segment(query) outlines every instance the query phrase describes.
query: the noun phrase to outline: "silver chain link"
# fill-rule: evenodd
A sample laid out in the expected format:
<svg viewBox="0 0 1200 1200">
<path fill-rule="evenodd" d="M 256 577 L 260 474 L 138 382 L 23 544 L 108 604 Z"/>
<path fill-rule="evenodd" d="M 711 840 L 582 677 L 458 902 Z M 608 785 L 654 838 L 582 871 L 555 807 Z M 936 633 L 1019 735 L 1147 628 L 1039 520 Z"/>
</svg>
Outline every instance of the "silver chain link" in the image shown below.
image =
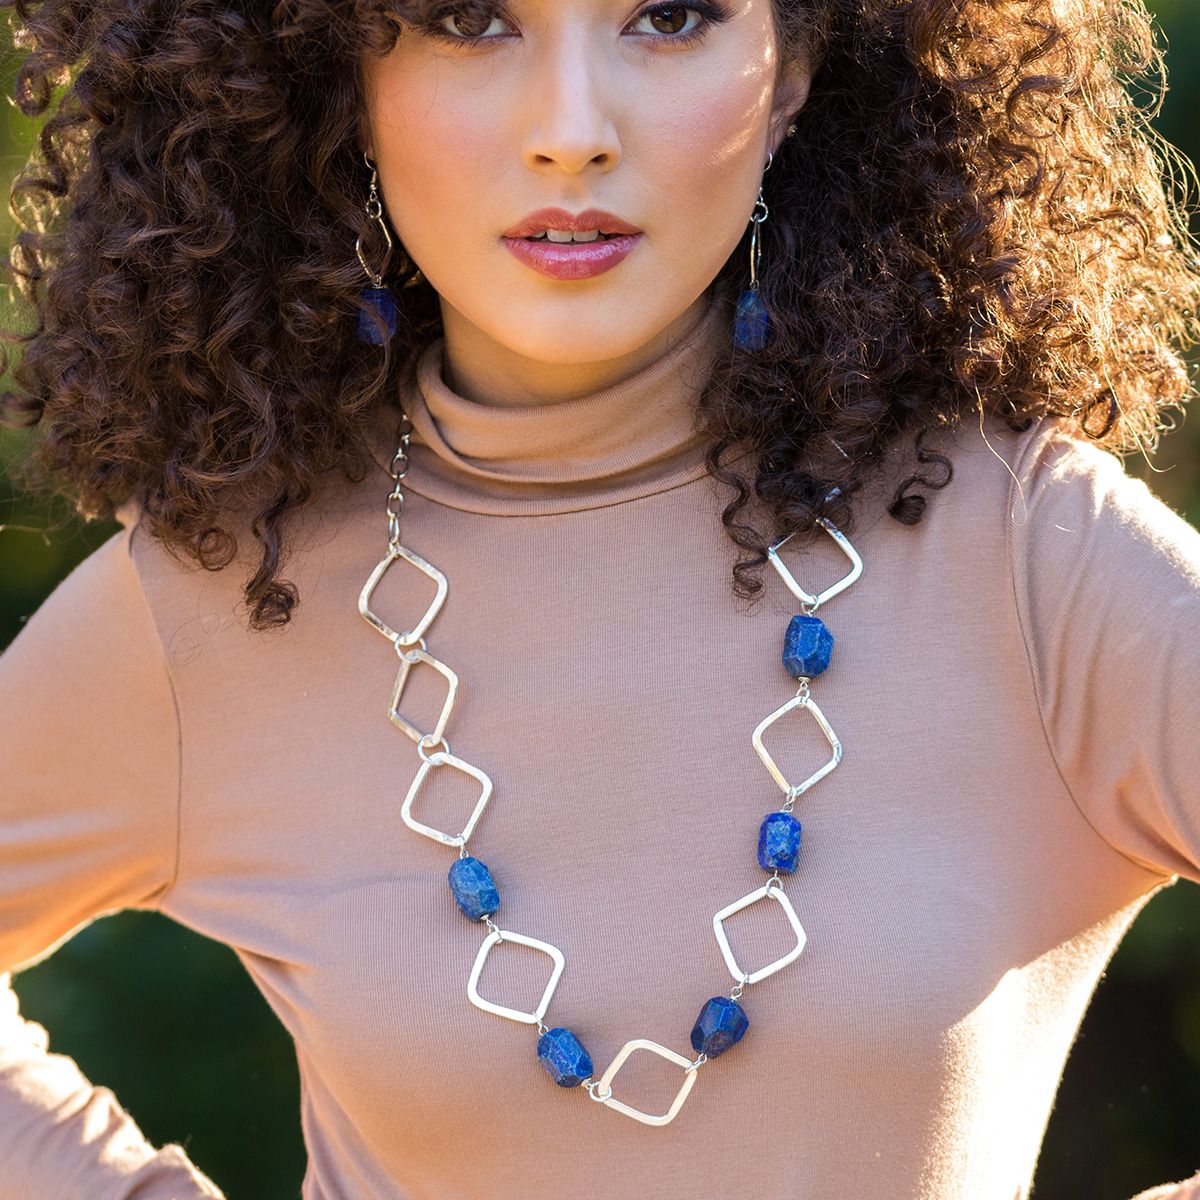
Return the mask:
<svg viewBox="0 0 1200 1200">
<path fill-rule="evenodd" d="M 387 498 L 388 537 L 389 553 L 392 557 L 404 556 L 438 579 L 442 578 L 430 566 L 400 545 L 400 520 L 406 500 L 400 483 L 407 475 L 410 466 L 409 449 L 413 425 L 407 413 L 402 410 L 398 431 L 398 445 L 388 470 L 394 485 Z M 415 662 L 417 649 L 428 655 L 425 638 L 421 636 L 410 642 L 405 642 L 406 635 L 396 633 L 367 608 L 371 589 L 393 559 L 386 557 L 364 590 L 360 605 L 368 620 L 393 640 L 396 653 L 408 664 Z M 417 751 L 422 761 L 430 766 L 441 766 L 444 762 L 434 762 L 434 754 L 451 755 L 449 742 L 444 735 L 436 738 L 428 733 L 417 739 Z M 599 1082 L 590 1076 L 581 1083 L 592 1100 L 606 1104 L 614 1095 L 611 1086 L 601 1092 Z M 421 826 L 421 831 L 458 848 L 460 860 L 468 856 L 466 837 L 460 835 L 454 839 Z M 785 786 L 787 796 L 782 808 L 789 813 L 796 800 L 812 780 L 799 785 Z M 786 903 L 781 876 L 776 868 L 765 883 L 765 895 L 770 896 L 773 888 L 777 888 Z M 730 999 L 737 1001 L 751 982 L 750 973 L 744 972 L 730 992 Z M 481 920 L 500 943 L 508 940 L 490 914 L 485 914 Z M 797 699 L 808 701 L 810 678 L 801 676 L 798 680 Z M 709 1059 L 702 1051 L 685 1066 L 685 1073 L 694 1072 Z M 822 602 L 818 595 L 812 602 L 802 601 L 800 610 L 807 615 L 813 615 Z M 761 203 L 762 214 L 753 216 L 755 234 L 767 214 L 766 205 Z M 540 1015 L 535 1019 L 539 1037 L 550 1032 Z M 844 542 L 844 538 L 826 522 L 822 522 L 837 540 Z M 430 619 L 429 615 L 413 629 L 423 628 Z M 788 711 L 794 702 L 790 702 L 779 712 Z M 632 1111 L 630 1115 L 645 1119 L 644 1115 Z M 795 593 L 800 590 L 789 583 Z M 442 751 L 435 749 L 440 743 Z M 783 569 L 777 561 L 776 566 Z"/>
<path fill-rule="evenodd" d="M 401 409 L 401 419 L 399 425 L 399 443 L 388 472 L 395 483 L 387 498 L 386 505 L 389 545 L 393 550 L 400 545 L 400 518 L 405 501 L 405 497 L 399 482 L 407 475 L 410 465 L 408 451 L 412 429 L 411 420 L 406 412 Z"/>
</svg>

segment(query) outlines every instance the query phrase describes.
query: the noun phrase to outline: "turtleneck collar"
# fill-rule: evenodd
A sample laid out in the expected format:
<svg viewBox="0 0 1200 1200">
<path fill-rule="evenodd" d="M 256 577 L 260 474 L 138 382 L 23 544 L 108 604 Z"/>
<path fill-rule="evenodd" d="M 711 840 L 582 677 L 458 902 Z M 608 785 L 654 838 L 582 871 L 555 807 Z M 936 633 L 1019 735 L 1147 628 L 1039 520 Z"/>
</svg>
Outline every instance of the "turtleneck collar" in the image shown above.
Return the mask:
<svg viewBox="0 0 1200 1200">
<path fill-rule="evenodd" d="M 610 505 L 673 488 L 704 476 L 707 440 L 698 429 L 696 402 L 728 331 L 713 304 L 675 347 L 618 383 L 565 401 L 496 406 L 474 402 L 452 391 L 442 378 L 444 339 L 438 338 L 424 349 L 399 394 L 413 425 L 409 450 L 410 466 L 402 487 L 439 503 L 472 512 L 507 515 L 569 512 Z M 373 458 L 388 472 L 397 441 L 398 409 L 390 404 L 380 408 L 372 442 Z"/>
</svg>

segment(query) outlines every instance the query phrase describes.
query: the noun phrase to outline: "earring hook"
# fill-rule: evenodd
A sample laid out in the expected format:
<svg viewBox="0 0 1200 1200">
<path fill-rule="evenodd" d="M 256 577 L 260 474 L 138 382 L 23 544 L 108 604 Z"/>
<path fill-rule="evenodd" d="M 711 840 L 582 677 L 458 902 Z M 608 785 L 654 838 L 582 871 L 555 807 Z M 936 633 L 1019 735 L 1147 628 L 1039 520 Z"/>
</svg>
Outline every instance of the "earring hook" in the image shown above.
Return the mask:
<svg viewBox="0 0 1200 1200">
<path fill-rule="evenodd" d="M 383 264 L 378 272 L 372 270 L 363 255 L 361 235 L 356 241 L 356 252 L 360 262 L 375 288 L 381 288 L 383 284 L 383 276 L 391 262 L 393 254 L 393 242 L 384 217 L 383 206 L 377 191 L 377 175 L 376 166 L 363 151 L 364 160 L 372 172 L 369 197 L 364 206 L 365 214 L 378 225 L 384 238 L 386 247 Z"/>
</svg>

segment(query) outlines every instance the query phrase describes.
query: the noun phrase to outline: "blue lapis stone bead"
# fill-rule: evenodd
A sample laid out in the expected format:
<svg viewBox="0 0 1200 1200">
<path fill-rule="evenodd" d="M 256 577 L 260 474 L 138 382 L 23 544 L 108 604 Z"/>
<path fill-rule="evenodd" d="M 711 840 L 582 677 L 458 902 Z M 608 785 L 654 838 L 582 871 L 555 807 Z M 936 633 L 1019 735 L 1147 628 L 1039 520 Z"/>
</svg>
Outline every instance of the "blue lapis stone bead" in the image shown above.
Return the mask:
<svg viewBox="0 0 1200 1200">
<path fill-rule="evenodd" d="M 362 312 L 358 313 L 357 335 L 360 340 L 375 345 L 381 345 L 395 335 L 399 322 L 399 307 L 397 299 L 391 288 L 386 286 L 379 287 L 367 286 L 360 295 L 383 319 L 386 325 L 386 336 L 382 335 L 370 313 Z"/>
<path fill-rule="evenodd" d="M 706 1002 L 691 1032 L 691 1045 L 698 1053 L 703 1052 L 709 1059 L 718 1056 L 742 1038 L 749 1026 L 748 1017 L 738 1002 L 724 996 L 713 996 Z"/>
<path fill-rule="evenodd" d="M 447 874 L 454 898 L 461 911 L 472 920 L 480 920 L 483 916 L 495 913 L 499 906 L 499 894 L 488 867 L 481 861 L 471 855 L 455 860 Z"/>
<path fill-rule="evenodd" d="M 593 1065 L 591 1057 L 573 1032 L 563 1026 L 548 1030 L 539 1037 L 537 1044 L 537 1056 L 557 1085 L 564 1087 L 576 1087 L 593 1074 Z"/>
<path fill-rule="evenodd" d="M 767 308 L 758 290 L 748 288 L 739 295 L 736 309 L 733 338 L 736 346 L 740 349 L 756 351 L 761 349 L 766 345 L 771 333 L 771 323 Z"/>
<path fill-rule="evenodd" d="M 834 638 L 821 619 L 810 615 L 798 614 L 791 619 L 786 631 L 782 657 L 783 665 L 793 677 L 811 677 L 821 674 L 829 667 Z"/>
<path fill-rule="evenodd" d="M 766 815 L 760 826 L 758 846 L 758 863 L 765 870 L 780 871 L 791 874 L 796 871 L 802 831 L 801 823 L 788 812 L 776 811 Z"/>
</svg>

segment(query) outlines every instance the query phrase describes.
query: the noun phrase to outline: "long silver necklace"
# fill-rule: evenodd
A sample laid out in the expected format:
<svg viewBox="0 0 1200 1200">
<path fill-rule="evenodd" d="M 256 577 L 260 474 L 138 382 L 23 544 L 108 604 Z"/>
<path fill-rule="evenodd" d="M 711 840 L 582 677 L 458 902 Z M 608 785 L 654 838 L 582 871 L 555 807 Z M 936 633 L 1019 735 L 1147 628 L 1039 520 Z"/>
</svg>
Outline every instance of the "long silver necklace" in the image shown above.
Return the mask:
<svg viewBox="0 0 1200 1200">
<path fill-rule="evenodd" d="M 415 832 L 460 851 L 447 876 L 454 899 L 467 919 L 485 923 L 489 931 L 481 944 L 467 982 L 468 1000 L 484 1011 L 538 1028 L 537 1057 L 559 1087 L 584 1087 L 593 1100 L 648 1125 L 663 1126 L 674 1120 L 696 1080 L 699 1067 L 740 1040 L 750 1025 L 740 999 L 744 990 L 793 962 L 805 947 L 807 937 L 779 877 L 796 871 L 802 826 L 791 813 L 796 799 L 836 767 L 842 758 L 842 745 L 810 694 L 810 680 L 828 667 L 834 638 L 815 613 L 819 606 L 851 585 L 862 572 L 862 560 L 843 534 L 823 517 L 816 518 L 850 560 L 851 569 L 843 578 L 815 595 L 803 590 L 777 553 L 797 530 L 770 545 L 767 557 L 801 606 L 785 631 L 782 662 L 799 686 L 795 696 L 765 717 L 752 732 L 751 744 L 786 797 L 779 809 L 765 815 L 758 830 L 758 866 L 771 873 L 764 884 L 714 914 L 711 927 L 735 984 L 728 995 L 707 998 L 689 1037 L 696 1057 L 689 1057 L 645 1037 L 626 1041 L 598 1080 L 593 1078 L 592 1059 L 575 1033 L 565 1027 L 548 1028 L 543 1021 L 566 961 L 558 947 L 532 936 L 496 926 L 492 918 L 499 907 L 499 893 L 489 868 L 465 849 L 492 794 L 492 782 L 485 772 L 451 752 L 445 732 L 457 695 L 458 675 L 428 652 L 425 635 L 446 600 L 449 582 L 443 573 L 400 541 L 400 520 L 405 498 L 400 485 L 409 468 L 410 418 L 402 411 L 399 445 L 388 470 L 395 484 L 387 499 L 388 541 L 386 554 L 370 574 L 357 602 L 361 615 L 391 642 L 400 661 L 388 708 L 389 719 L 415 742 L 421 762 L 400 810 L 404 823 Z M 481 997 L 477 986 L 490 950 L 506 941 L 544 952 L 552 961 L 551 976 L 535 1009 L 528 1013 Z M 796 944 L 783 956 L 754 971 L 743 971 L 730 946 L 722 922 L 739 911 L 765 897 L 777 900 L 795 934 Z M 830 759 L 801 783 L 790 784 L 762 742 L 764 731 L 793 710 L 810 713 L 832 749 Z M 683 1069 L 683 1082 L 666 1113 L 648 1114 L 615 1098 L 612 1084 L 623 1063 L 637 1050 L 651 1051 Z M 478 782 L 481 793 L 462 831 L 452 835 L 422 823 L 412 812 L 428 773 L 442 767 L 461 772 Z M 393 630 L 371 607 L 372 596 L 384 575 L 397 561 L 411 565 L 436 583 L 436 594 L 416 626 L 404 631 Z M 411 670 L 421 662 L 434 669 L 447 681 L 446 698 L 433 730 L 424 733 L 401 714 L 400 705 Z"/>
</svg>

